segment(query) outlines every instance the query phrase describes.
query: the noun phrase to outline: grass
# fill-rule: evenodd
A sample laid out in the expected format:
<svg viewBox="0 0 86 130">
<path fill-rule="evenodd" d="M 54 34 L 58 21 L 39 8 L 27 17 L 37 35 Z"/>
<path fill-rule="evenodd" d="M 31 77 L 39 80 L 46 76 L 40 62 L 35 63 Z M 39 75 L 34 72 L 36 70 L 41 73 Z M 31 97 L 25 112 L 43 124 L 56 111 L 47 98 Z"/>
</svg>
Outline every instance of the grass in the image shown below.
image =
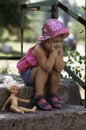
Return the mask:
<svg viewBox="0 0 86 130">
<path fill-rule="evenodd" d="M 0 56 L 11 56 L 16 55 L 17 56 L 18 54 L 18 57 L 21 53 L 21 43 L 19 42 L 6 42 L 5 44 L 5 48 L 6 46 L 10 46 L 12 49 L 12 51 L 8 53 L 7 53 L 0 51 Z M 33 43 L 25 43 L 24 41 L 23 48 L 23 52 L 26 53 L 29 48 L 35 44 Z M 2 46 L 2 44 L 0 44 L 0 49 Z"/>
<path fill-rule="evenodd" d="M 3 73 L 4 70 L 8 72 L 5 73 L 14 74 L 18 74 L 18 69 L 17 71 L 16 65 L 18 61 L 19 60 L 0 60 L 0 73 Z M 6 53 L 5 53 L 1 51 L 0 52 L 0 56 L 3 56 L 1 57 L 6 56 L 10 56 L 8 57 L 13 56 L 21 56 L 21 43 L 19 42 L 6 42 L 5 45 L 7 46 L 11 46 L 12 48 L 12 52 Z M 23 48 L 23 52 L 26 53 L 29 48 L 35 44 L 33 43 L 25 43 L 24 41 Z M 0 42 L 0 49 L 2 45 Z"/>
</svg>

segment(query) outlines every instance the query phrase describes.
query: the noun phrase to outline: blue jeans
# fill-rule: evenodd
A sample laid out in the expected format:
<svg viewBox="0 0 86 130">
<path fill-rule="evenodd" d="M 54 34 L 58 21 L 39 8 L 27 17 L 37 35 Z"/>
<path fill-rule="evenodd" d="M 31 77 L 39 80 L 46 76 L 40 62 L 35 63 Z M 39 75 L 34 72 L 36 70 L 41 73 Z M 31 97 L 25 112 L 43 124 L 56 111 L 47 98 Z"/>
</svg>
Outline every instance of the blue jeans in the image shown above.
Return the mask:
<svg viewBox="0 0 86 130">
<path fill-rule="evenodd" d="M 26 86 L 27 85 L 29 84 L 30 77 L 32 70 L 32 68 L 27 69 L 26 71 L 22 71 L 20 74 Z"/>
</svg>

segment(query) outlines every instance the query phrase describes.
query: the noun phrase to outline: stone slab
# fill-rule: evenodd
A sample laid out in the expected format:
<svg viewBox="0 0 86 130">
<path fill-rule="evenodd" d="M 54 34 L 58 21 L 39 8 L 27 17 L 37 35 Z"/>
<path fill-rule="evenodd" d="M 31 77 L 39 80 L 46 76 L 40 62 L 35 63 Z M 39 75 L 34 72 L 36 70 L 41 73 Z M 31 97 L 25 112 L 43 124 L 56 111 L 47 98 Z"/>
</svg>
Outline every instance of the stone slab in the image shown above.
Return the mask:
<svg viewBox="0 0 86 130">
<path fill-rule="evenodd" d="M 58 110 L 59 109 L 54 109 L 50 111 L 46 111 L 38 110 L 36 112 L 32 113 L 26 113 L 23 115 L 15 113 L 9 112 L 0 112 L 0 129 L 3 130 L 86 130 L 86 108 L 83 107 L 85 106 L 75 105 L 64 105 L 64 107 L 63 108 Z"/>
<path fill-rule="evenodd" d="M 79 90 L 79 87 L 77 83 L 71 79 L 62 79 L 60 85 L 58 92 L 58 95 L 57 95 L 59 99 L 62 103 L 79 105 L 81 104 L 81 98 Z M 22 86 L 23 83 L 20 77 L 18 76 L 13 76 L 14 79 L 21 84 L 21 87 L 19 87 L 19 94 L 17 96 L 21 98 L 28 99 L 32 100 L 31 101 L 31 103 L 27 105 L 32 106 L 33 106 L 34 102 L 33 98 L 35 90 L 34 86 Z M 8 92 L 7 88 L 4 87 L 3 83 L 0 83 L 0 110 L 1 108 L 8 97 L 9 96 L 9 92 Z M 21 105 L 27 106 L 26 105 L 26 104 L 18 103 Z"/>
</svg>

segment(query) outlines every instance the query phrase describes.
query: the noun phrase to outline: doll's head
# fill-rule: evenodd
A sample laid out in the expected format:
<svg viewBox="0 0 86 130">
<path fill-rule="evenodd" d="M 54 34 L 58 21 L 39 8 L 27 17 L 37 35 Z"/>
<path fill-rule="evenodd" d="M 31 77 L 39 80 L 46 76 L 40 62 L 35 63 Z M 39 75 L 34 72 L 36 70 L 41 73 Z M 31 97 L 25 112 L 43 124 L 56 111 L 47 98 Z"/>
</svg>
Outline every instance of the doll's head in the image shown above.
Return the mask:
<svg viewBox="0 0 86 130">
<path fill-rule="evenodd" d="M 9 92 L 12 94 L 16 95 L 18 92 L 18 87 L 15 85 L 14 85 L 10 87 Z"/>
<path fill-rule="evenodd" d="M 18 92 L 18 85 L 16 81 L 17 80 L 15 80 L 10 76 L 6 76 L 3 78 L 5 78 L 4 82 L 5 86 L 8 90 L 10 93 L 17 94 Z"/>
</svg>

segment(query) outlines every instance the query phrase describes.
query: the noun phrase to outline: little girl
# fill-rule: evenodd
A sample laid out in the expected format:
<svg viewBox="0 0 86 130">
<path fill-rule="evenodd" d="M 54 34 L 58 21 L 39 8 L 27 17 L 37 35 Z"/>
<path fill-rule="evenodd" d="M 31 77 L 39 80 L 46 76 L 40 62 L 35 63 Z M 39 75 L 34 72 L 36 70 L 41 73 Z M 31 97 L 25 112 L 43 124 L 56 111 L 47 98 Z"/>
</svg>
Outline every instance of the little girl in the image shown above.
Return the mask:
<svg viewBox="0 0 86 130">
<path fill-rule="evenodd" d="M 35 86 L 35 96 L 34 96 L 36 103 L 36 105 L 39 109 L 44 110 L 50 110 L 54 108 L 58 108 L 56 109 L 62 108 L 62 104 L 58 101 L 57 95 L 57 91 L 59 86 L 61 74 L 61 72 L 64 67 L 63 54 L 62 43 L 65 37 L 66 38 L 69 34 L 69 30 L 65 28 L 64 28 L 62 23 L 56 19 L 48 19 L 44 24 L 42 28 L 42 36 L 39 37 L 38 40 L 37 44 L 28 50 L 25 56 L 22 58 L 20 60 L 17 64 L 18 71 L 21 76 L 23 80 L 26 85 L 30 84 L 34 84 Z M 46 85 L 47 82 L 49 85 L 49 95 L 47 99 L 45 97 L 44 93 L 44 89 Z"/>
</svg>

